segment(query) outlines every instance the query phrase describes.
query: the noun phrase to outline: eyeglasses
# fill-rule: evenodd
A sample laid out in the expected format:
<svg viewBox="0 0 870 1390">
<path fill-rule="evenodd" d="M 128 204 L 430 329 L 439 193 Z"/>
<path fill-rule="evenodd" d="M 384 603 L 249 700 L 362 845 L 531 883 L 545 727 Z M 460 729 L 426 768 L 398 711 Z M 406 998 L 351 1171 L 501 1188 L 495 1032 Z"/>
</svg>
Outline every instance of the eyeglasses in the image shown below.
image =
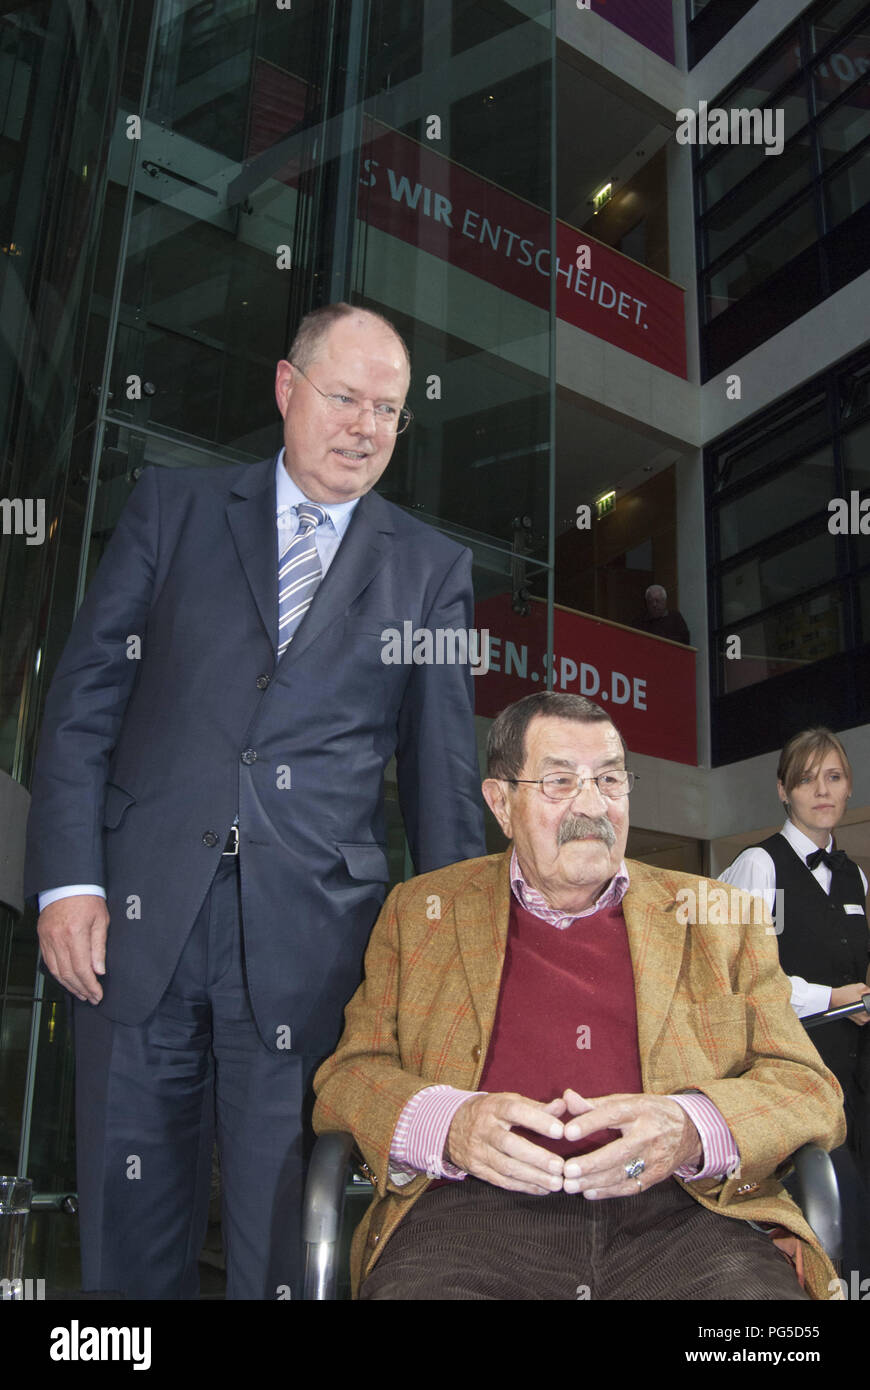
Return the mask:
<svg viewBox="0 0 870 1390">
<path fill-rule="evenodd" d="M 364 403 L 344 394 L 322 392 L 296 363 L 290 363 L 325 401 L 336 418 L 346 424 L 356 423 L 366 408 Z M 400 408 L 388 403 L 372 403 L 376 432 L 386 434 L 400 434 L 406 430 L 413 417 L 411 411 L 405 407 Z"/>
<path fill-rule="evenodd" d="M 546 798 L 555 801 L 573 799 L 582 789 L 586 782 L 594 782 L 602 796 L 609 799 L 616 799 L 629 795 L 637 779 L 636 774 L 625 770 L 610 770 L 593 777 L 582 777 L 573 773 L 551 773 L 540 779 L 523 779 L 511 778 L 505 780 L 514 784 L 538 785 Z"/>
</svg>

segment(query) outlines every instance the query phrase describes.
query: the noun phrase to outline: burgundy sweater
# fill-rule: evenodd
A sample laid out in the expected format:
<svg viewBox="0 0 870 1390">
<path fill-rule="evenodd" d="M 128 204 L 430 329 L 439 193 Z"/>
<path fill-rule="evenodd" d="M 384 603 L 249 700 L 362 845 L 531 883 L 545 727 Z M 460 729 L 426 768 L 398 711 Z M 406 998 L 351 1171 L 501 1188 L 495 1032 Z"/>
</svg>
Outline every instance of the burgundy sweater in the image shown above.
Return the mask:
<svg viewBox="0 0 870 1390">
<path fill-rule="evenodd" d="M 634 977 L 622 905 L 602 909 L 562 930 L 548 924 L 524 909 L 512 894 L 507 945 L 494 1027 L 479 1090 L 491 1092 L 511 1091 L 545 1103 L 561 1095 L 568 1086 L 587 1099 L 615 1093 L 640 1093 L 643 1089 L 638 1045 Z M 618 1131 L 600 1130 L 581 1142 L 549 1139 L 517 1127 L 516 1132 L 564 1157 L 594 1149 L 619 1137 Z"/>
</svg>

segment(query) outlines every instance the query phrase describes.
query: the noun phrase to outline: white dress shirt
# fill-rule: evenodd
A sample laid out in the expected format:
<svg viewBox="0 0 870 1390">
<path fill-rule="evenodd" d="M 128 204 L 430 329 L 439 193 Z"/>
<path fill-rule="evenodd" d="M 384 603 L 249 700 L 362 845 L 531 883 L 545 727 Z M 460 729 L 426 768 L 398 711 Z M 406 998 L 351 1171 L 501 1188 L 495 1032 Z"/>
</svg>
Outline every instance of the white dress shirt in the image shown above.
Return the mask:
<svg viewBox="0 0 870 1390">
<path fill-rule="evenodd" d="M 766 850 L 754 847 L 742 852 L 732 864 L 718 876 L 721 881 L 761 896 L 772 914 L 775 902 L 776 874 L 773 860 Z M 791 1004 L 799 1018 L 826 1011 L 829 1007 L 832 990 L 830 986 L 810 982 L 799 976 L 791 976 L 790 980 L 792 988 Z M 787 818 L 781 833 L 802 860 L 819 847 Z M 824 862 L 820 862 L 811 872 L 826 895 L 830 894 L 832 871 Z M 868 883 L 863 871 L 859 869 L 866 898 Z M 830 836 L 826 847 L 829 852 L 834 842 Z"/>
<path fill-rule="evenodd" d="M 279 558 L 299 526 L 298 516 L 292 509 L 301 503 L 310 501 L 291 478 L 284 466 L 284 450 L 282 447 L 276 459 L 276 480 L 278 551 Z M 315 530 L 315 541 L 323 576 L 327 573 L 349 524 L 354 509 L 359 498 L 347 502 L 318 504 L 327 512 L 327 519 Z M 106 897 L 104 886 L 89 884 L 75 884 L 51 889 L 38 894 L 39 912 L 53 902 L 68 897 L 86 895 Z"/>
</svg>

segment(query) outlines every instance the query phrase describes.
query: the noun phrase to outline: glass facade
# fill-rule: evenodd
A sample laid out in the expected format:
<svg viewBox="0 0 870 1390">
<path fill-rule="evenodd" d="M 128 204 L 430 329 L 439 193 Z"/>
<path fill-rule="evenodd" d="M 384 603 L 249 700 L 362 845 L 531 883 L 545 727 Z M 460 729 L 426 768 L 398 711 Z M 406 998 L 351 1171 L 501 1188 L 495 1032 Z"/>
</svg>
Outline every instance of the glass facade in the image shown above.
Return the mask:
<svg viewBox="0 0 870 1390">
<path fill-rule="evenodd" d="M 281 444 L 272 377 L 302 314 L 341 298 L 386 313 L 407 337 L 414 370 L 409 404 L 416 417 L 379 486 L 385 496 L 472 547 L 477 595 L 509 594 L 516 579 L 516 517 L 526 517 L 524 574 L 550 602 L 554 322 L 547 280 L 535 300 L 515 294 L 456 263 L 456 237 L 486 237 L 486 249 L 508 257 L 507 220 L 455 225 L 459 206 L 525 208 L 543 255 L 554 238 L 554 38 L 550 0 L 452 0 L 219 0 L 43 0 L 4 7 L 0 20 L 2 233 L 3 359 L 0 404 L 3 495 L 44 505 L 44 541 L 4 534 L 0 582 L 0 766 L 25 785 L 30 777 L 44 692 L 83 594 L 141 469 L 256 461 Z M 26 1171 L 43 1194 L 74 1190 L 71 1053 L 62 991 L 37 972 L 33 913 L 6 912 L 0 925 L 0 1051 L 5 1097 L 0 1119 L 0 1156 L 6 1172 Z M 33 1222 L 32 1269 L 61 1287 L 76 1283 L 74 1221 L 44 1215 Z M 406 876 L 402 823 L 388 785 L 394 878 Z"/>
<path fill-rule="evenodd" d="M 711 446 L 706 457 L 710 591 L 714 763 L 730 762 L 780 746 L 795 728 L 821 723 L 842 730 L 870 719 L 867 672 L 870 631 L 867 595 L 870 590 L 870 523 L 863 529 L 855 504 L 867 482 L 866 448 L 870 433 L 870 359 L 866 350 Z"/>
<path fill-rule="evenodd" d="M 844 2 L 814 6 L 773 44 L 733 87 L 718 95 L 709 107 L 765 111 L 781 120 L 782 152 L 768 155 L 764 142 L 697 146 L 696 186 L 704 380 L 712 377 L 868 268 L 870 258 L 870 5 Z"/>
<path fill-rule="evenodd" d="M 699 62 L 752 7 L 756 0 L 686 0 L 688 47 L 688 60 L 690 68 Z"/>
</svg>

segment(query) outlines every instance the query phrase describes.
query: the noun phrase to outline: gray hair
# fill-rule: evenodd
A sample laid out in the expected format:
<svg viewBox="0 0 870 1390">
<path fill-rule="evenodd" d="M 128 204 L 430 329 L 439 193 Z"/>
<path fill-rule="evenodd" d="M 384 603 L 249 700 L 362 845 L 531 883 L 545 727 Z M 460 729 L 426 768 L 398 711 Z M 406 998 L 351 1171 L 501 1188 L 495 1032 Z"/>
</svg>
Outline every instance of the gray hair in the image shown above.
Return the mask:
<svg viewBox="0 0 870 1390">
<path fill-rule="evenodd" d="M 525 735 L 530 722 L 537 716 L 553 717 L 582 723 L 608 723 L 617 728 L 609 714 L 598 705 L 583 696 L 549 691 L 542 691 L 529 695 L 510 705 L 500 712 L 490 728 L 487 746 L 487 775 L 495 779 L 508 780 L 518 777 L 525 763 Z M 627 755 L 625 743 L 620 733 L 623 751 Z"/>
</svg>

